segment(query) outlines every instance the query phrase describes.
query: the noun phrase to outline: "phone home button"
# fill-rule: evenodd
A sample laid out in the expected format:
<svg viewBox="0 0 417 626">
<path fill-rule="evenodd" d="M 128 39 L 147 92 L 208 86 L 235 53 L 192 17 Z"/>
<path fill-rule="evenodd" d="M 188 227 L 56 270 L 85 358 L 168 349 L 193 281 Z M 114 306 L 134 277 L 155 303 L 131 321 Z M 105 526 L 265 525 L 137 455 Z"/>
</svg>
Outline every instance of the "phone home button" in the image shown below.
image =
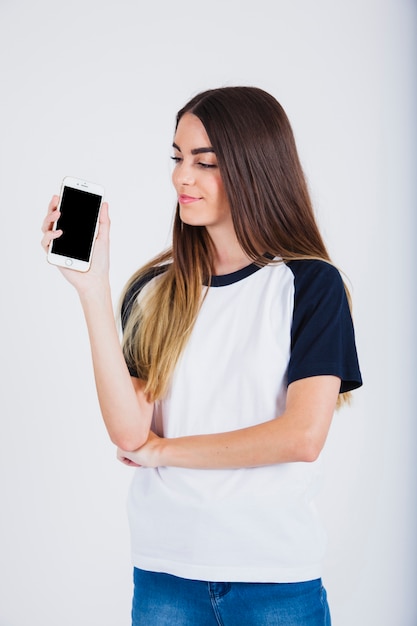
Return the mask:
<svg viewBox="0 0 417 626">
<path fill-rule="evenodd" d="M 72 259 L 68 258 L 65 261 L 66 266 L 71 266 L 73 263 Z"/>
</svg>

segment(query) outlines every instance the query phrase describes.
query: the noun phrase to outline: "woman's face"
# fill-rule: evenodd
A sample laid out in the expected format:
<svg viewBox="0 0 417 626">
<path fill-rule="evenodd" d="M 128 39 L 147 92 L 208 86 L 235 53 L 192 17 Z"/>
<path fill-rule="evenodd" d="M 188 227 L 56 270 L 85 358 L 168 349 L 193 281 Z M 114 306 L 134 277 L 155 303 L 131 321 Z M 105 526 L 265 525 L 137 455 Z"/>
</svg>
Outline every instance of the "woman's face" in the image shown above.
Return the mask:
<svg viewBox="0 0 417 626">
<path fill-rule="evenodd" d="M 217 163 L 217 159 L 202 122 L 194 115 L 190 113 L 185 113 L 180 120 L 176 132 L 173 145 L 175 166 L 172 176 L 172 181 L 177 192 L 180 209 L 180 218 L 184 223 L 194 226 L 206 226 L 209 231 L 219 227 L 225 227 L 230 228 L 232 221 L 230 209 Z"/>
</svg>

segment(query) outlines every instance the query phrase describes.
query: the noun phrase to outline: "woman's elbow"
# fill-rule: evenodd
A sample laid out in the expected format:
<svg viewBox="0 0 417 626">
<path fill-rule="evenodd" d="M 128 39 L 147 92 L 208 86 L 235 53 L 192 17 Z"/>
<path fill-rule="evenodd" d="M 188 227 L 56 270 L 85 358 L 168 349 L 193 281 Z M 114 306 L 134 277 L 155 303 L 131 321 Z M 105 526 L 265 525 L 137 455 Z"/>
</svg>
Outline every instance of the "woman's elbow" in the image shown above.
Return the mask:
<svg viewBox="0 0 417 626">
<path fill-rule="evenodd" d="M 304 433 L 300 439 L 297 446 L 297 461 L 309 463 L 316 462 L 320 455 L 324 445 L 324 440 L 320 437 L 314 436 L 309 433 Z"/>
<path fill-rule="evenodd" d="M 127 452 L 132 452 L 138 449 L 145 444 L 148 438 L 149 432 L 148 430 L 146 433 L 110 433 L 110 438 L 113 444 L 117 447 Z"/>
</svg>

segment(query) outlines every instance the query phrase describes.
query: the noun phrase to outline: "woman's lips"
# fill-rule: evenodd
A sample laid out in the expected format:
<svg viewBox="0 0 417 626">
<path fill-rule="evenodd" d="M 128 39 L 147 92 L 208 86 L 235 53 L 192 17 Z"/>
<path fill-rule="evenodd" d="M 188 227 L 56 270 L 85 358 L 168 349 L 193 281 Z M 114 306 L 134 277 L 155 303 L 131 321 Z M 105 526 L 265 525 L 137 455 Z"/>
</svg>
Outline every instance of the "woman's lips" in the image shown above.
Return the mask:
<svg viewBox="0 0 417 626">
<path fill-rule="evenodd" d="M 179 203 L 182 204 L 189 204 L 200 200 L 202 198 L 189 196 L 185 194 L 180 194 L 178 198 Z"/>
</svg>

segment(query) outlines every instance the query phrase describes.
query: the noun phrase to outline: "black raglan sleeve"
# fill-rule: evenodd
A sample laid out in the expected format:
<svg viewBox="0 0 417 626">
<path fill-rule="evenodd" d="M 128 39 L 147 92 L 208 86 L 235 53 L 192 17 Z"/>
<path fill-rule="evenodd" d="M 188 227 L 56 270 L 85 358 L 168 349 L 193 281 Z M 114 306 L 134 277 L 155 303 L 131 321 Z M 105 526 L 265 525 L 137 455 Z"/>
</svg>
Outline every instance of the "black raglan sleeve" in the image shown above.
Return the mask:
<svg viewBox="0 0 417 626">
<path fill-rule="evenodd" d="M 293 319 L 291 333 L 291 352 L 288 370 L 288 384 L 302 378 L 321 375 L 334 375 L 341 379 L 340 392 L 346 392 L 362 386 L 362 380 L 356 347 L 353 323 L 343 282 L 339 272 L 334 266 L 323 261 L 308 260 L 304 261 L 291 261 L 288 265 L 294 274 L 295 288 Z"/>
</svg>

